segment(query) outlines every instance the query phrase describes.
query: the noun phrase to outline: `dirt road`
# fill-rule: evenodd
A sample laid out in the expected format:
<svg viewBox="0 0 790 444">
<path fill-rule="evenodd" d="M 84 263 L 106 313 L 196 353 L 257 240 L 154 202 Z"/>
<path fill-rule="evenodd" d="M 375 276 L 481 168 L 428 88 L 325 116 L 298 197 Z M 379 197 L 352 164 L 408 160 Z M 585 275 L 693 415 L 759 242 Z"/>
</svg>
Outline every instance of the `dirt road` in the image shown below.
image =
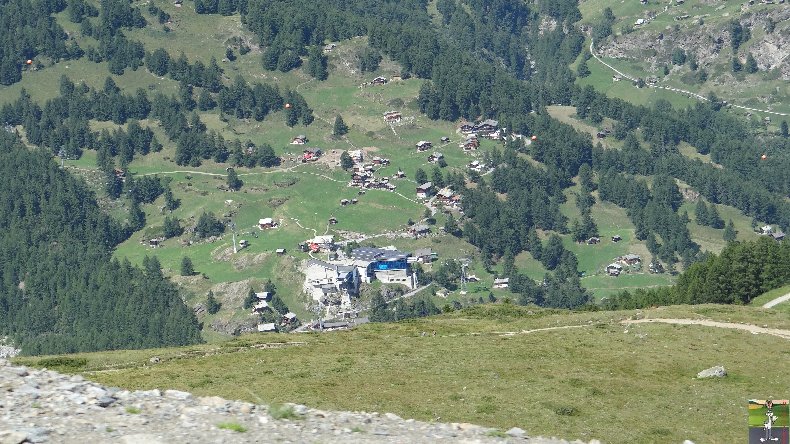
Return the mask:
<svg viewBox="0 0 790 444">
<path fill-rule="evenodd" d="M 664 323 L 680 325 L 695 325 L 720 328 L 735 329 L 747 331 L 753 334 L 766 334 L 786 339 L 790 339 L 790 330 L 777 329 L 760 327 L 754 325 L 723 322 L 707 320 L 677 319 L 670 319 L 653 318 L 649 319 L 642 319 L 621 321 L 626 325 L 646 323 Z"/>
</svg>

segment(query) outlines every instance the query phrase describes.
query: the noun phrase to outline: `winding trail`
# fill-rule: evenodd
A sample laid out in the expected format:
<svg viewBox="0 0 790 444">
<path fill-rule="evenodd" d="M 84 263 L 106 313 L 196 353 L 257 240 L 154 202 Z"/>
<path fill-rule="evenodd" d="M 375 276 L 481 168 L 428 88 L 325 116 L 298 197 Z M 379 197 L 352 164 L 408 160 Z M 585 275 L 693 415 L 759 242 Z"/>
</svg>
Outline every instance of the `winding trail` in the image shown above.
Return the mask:
<svg viewBox="0 0 790 444">
<path fill-rule="evenodd" d="M 689 91 L 672 87 L 650 84 L 646 84 L 647 87 L 658 89 L 662 89 L 696 98 L 702 101 L 708 102 L 709 99 L 699 94 Z M 634 77 L 618 70 L 601 59 L 594 51 L 594 42 L 591 40 L 589 49 L 591 54 L 596 60 L 610 69 L 622 77 L 633 82 L 638 80 Z M 789 116 L 790 114 L 767 110 L 748 107 L 734 104 L 729 101 L 727 101 L 732 107 L 750 111 L 776 115 L 781 116 Z"/>
<path fill-rule="evenodd" d="M 761 307 L 765 308 L 771 308 L 775 306 L 784 302 L 790 301 L 790 293 L 789 293 L 782 296 L 776 298 L 766 303 Z"/>
<path fill-rule="evenodd" d="M 642 319 L 621 321 L 621 323 L 627 325 L 647 323 L 663 323 L 681 325 L 693 325 L 740 330 L 747 331 L 753 334 L 766 334 L 790 340 L 790 330 L 786 330 L 771 328 L 766 328 L 748 324 L 744 324 L 706 320 L 679 319 L 663 318 L 651 318 L 649 319 Z"/>
</svg>

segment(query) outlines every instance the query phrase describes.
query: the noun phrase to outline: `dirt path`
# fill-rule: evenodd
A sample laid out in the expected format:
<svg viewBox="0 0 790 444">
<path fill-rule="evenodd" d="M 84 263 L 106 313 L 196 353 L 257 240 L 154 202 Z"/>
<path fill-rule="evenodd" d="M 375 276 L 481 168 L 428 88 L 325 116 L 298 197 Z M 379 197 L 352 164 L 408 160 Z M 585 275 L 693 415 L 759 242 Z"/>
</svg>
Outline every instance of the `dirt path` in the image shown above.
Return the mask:
<svg viewBox="0 0 790 444">
<path fill-rule="evenodd" d="M 672 87 L 649 84 L 646 84 L 647 87 L 658 89 L 662 89 L 695 98 L 702 101 L 709 101 L 709 99 L 699 94 L 693 92 Z M 593 41 L 591 41 L 589 49 L 592 56 L 598 61 L 622 77 L 635 82 L 637 79 L 633 76 L 624 73 L 618 70 L 601 59 L 594 51 Z M 783 116 L 788 116 L 789 114 L 766 110 L 747 107 L 733 104 L 731 100 L 728 102 L 732 107 L 750 111 Z"/>
<path fill-rule="evenodd" d="M 505 337 L 539 332 L 559 330 L 577 328 L 588 327 L 593 324 L 582 324 L 580 325 L 572 325 L 552 327 L 548 327 L 528 330 L 524 330 L 517 332 L 494 332 L 500 336 L 507 336 Z"/>
<path fill-rule="evenodd" d="M 679 319 L 670 319 L 652 318 L 650 319 L 627 320 L 620 323 L 627 325 L 646 323 L 663 323 L 681 325 L 695 325 L 721 328 L 742 330 L 750 332 L 753 334 L 766 334 L 786 339 L 790 339 L 790 330 L 777 329 L 760 327 L 749 324 L 743 324 L 705 320 Z"/>
<path fill-rule="evenodd" d="M 765 308 L 771 308 L 781 303 L 788 301 L 790 301 L 790 293 L 783 295 L 770 301 L 766 303 L 761 307 Z"/>
</svg>

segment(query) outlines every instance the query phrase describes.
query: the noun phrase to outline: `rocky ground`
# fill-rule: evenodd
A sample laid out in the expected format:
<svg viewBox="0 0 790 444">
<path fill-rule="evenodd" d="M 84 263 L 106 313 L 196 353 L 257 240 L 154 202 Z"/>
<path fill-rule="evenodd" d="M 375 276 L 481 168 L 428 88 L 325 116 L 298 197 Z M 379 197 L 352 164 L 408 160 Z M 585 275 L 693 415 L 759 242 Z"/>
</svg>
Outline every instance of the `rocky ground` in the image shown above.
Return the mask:
<svg viewBox="0 0 790 444">
<path fill-rule="evenodd" d="M 469 424 L 426 423 L 401 418 L 391 413 L 339 412 L 320 411 L 300 405 L 268 406 L 228 400 L 216 397 L 196 397 L 188 393 L 174 390 L 129 391 L 101 386 L 80 377 L 12 365 L 8 361 L 0 359 L 0 444 L 41 443 L 117 443 L 132 444 L 183 443 L 252 443 L 267 442 L 290 443 L 355 443 L 372 442 L 395 443 L 505 443 L 560 444 L 568 441 L 527 436 L 526 432 L 518 428 L 502 431 Z"/>
</svg>

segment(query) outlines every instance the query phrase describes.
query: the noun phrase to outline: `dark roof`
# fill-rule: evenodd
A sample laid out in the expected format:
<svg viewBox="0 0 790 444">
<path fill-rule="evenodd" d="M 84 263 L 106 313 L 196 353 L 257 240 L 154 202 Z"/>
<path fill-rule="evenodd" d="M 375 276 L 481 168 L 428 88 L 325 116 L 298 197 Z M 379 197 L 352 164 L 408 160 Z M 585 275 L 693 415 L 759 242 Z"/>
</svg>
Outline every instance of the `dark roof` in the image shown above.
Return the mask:
<svg viewBox="0 0 790 444">
<path fill-rule="evenodd" d="M 354 266 L 339 265 L 333 264 L 323 261 L 316 259 L 312 259 L 308 261 L 308 267 L 314 265 L 318 265 L 323 267 L 327 269 L 331 269 L 337 272 L 345 273 L 352 272 L 356 269 Z"/>
<path fill-rule="evenodd" d="M 366 247 L 361 247 L 352 250 L 351 255 L 353 259 L 361 260 L 370 262 L 377 261 L 392 261 L 406 258 L 410 254 L 394 250 Z"/>
<path fill-rule="evenodd" d="M 418 249 L 414 251 L 413 256 L 418 257 L 432 256 L 433 255 L 433 251 L 429 248 L 425 248 L 423 249 Z"/>
</svg>

